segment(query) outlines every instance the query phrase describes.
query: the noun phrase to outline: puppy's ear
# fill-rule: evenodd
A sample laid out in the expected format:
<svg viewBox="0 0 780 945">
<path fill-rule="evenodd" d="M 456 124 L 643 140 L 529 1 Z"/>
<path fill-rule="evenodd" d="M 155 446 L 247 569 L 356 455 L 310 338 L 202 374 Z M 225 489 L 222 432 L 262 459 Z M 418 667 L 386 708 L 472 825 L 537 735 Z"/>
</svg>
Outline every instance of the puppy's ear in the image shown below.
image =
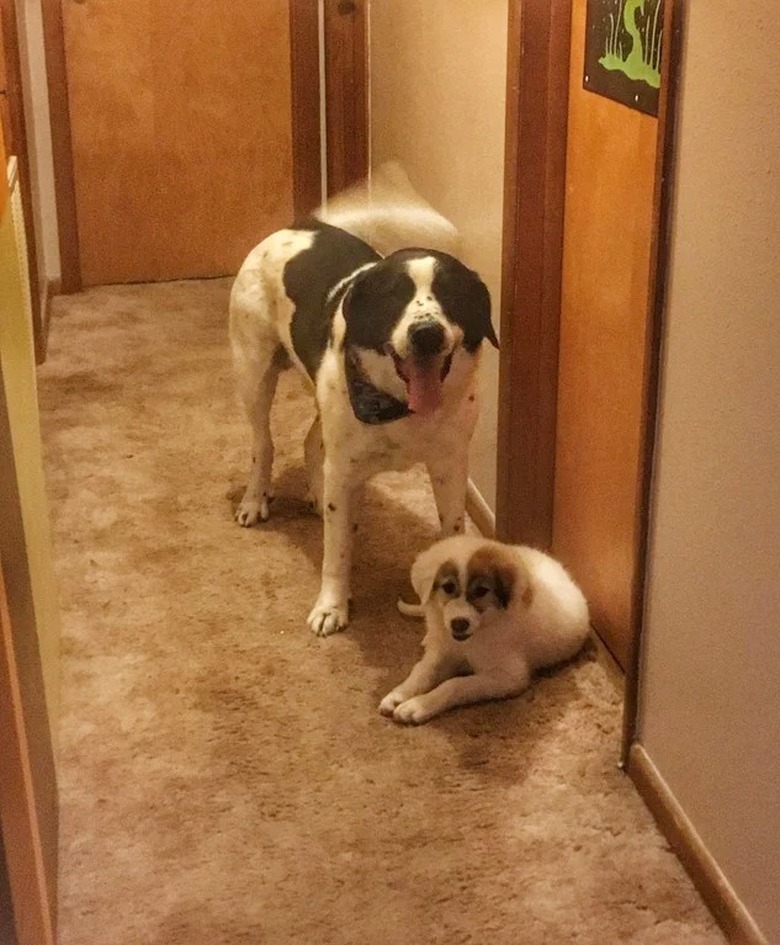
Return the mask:
<svg viewBox="0 0 780 945">
<path fill-rule="evenodd" d="M 410 576 L 412 585 L 420 600 L 423 605 L 428 604 L 440 563 L 435 546 L 419 553 L 412 566 Z"/>
<path fill-rule="evenodd" d="M 511 595 L 520 600 L 526 607 L 530 605 L 534 596 L 534 588 L 530 570 L 524 562 L 514 561 L 510 569 L 512 574 L 513 585 Z"/>
</svg>

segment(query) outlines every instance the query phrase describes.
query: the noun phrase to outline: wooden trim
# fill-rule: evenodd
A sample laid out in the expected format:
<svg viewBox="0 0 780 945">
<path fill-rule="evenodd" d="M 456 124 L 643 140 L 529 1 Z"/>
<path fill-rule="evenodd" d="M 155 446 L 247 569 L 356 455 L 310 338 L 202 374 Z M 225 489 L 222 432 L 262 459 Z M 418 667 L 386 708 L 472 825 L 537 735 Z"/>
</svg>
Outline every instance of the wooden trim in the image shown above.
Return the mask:
<svg viewBox="0 0 780 945">
<path fill-rule="evenodd" d="M 0 758 L 0 813 L 9 880 L 13 899 L 19 945 L 53 945 L 55 938 L 57 890 L 57 858 L 58 808 L 56 779 L 27 554 L 9 420 L 4 377 L 0 363 Z"/>
<path fill-rule="evenodd" d="M 0 769 L 0 814 L 8 877 L 13 906 L 18 945 L 55 945 L 54 919 L 50 904 L 42 841 L 38 819 L 28 743 L 13 639 L 0 558 L 0 753 L 4 761 Z"/>
<path fill-rule="evenodd" d="M 32 310 L 33 329 L 36 346 L 36 357 L 42 357 L 38 349 L 38 339 L 41 333 L 41 307 L 38 256 L 34 222 L 30 165 L 28 147 L 27 127 L 24 106 L 22 74 L 15 0 L 0 0 L 1 33 L 4 46 L 3 52 L 6 72 L 6 96 L 11 140 L 6 141 L 6 150 L 17 157 L 18 177 L 25 228 L 30 297 Z"/>
<path fill-rule="evenodd" d="M 18 945 L 15 927 L 12 897 L 7 869 L 7 858 L 2 840 L 2 830 L 0 830 L 0 941 L 5 945 Z"/>
<path fill-rule="evenodd" d="M 309 0 L 289 0 L 291 67 L 293 176 L 293 196 L 295 217 L 300 219 L 308 215 L 322 203 L 321 182 L 321 172 L 319 26 L 318 4 Z"/>
<path fill-rule="evenodd" d="M 49 103 L 59 241 L 61 290 L 64 294 L 81 291 L 82 284 L 75 183 L 62 12 L 62 0 L 41 0 L 42 23 L 43 27 Z"/>
<path fill-rule="evenodd" d="M 0 173 L 0 221 L 5 212 L 9 202 L 9 191 L 7 177 L 7 173 Z M 0 159 L 4 169 L 7 165 L 4 137 L 4 132 L 2 124 L 0 124 Z"/>
<path fill-rule="evenodd" d="M 38 364 L 44 363 L 47 353 L 51 319 L 52 300 L 62 292 L 60 279 L 44 279 L 41 283 L 40 293 L 41 301 L 40 335 L 36 340 L 36 359 Z"/>
<path fill-rule="evenodd" d="M 334 195 L 350 185 L 365 179 L 368 175 L 369 161 L 368 134 L 368 89 L 367 20 L 365 0 L 324 0 L 325 83 L 326 93 L 327 195 Z"/>
<path fill-rule="evenodd" d="M 732 945 L 768 945 L 767 941 L 744 905 L 738 897 L 659 772 L 643 747 L 636 743 L 631 746 L 628 759 L 628 773 L 664 835 L 685 869 L 702 898 Z"/>
<path fill-rule="evenodd" d="M 684 4 L 681 0 L 666 0 L 664 10 L 662 63 L 657 136 L 653 222 L 647 311 L 648 315 L 641 417 L 639 469 L 636 497 L 635 569 L 632 584 L 631 623 L 627 664 L 622 741 L 622 761 L 626 762 L 631 744 L 636 736 L 641 647 L 649 547 L 650 512 L 660 370 L 660 360 L 671 237 L 676 110 L 682 50 Z"/>
<path fill-rule="evenodd" d="M 504 213 L 499 388 L 497 502 L 497 534 L 502 540 L 526 543 L 548 550 L 552 537 L 555 436 L 563 231 L 571 10 L 570 0 L 509 0 Z"/>
</svg>

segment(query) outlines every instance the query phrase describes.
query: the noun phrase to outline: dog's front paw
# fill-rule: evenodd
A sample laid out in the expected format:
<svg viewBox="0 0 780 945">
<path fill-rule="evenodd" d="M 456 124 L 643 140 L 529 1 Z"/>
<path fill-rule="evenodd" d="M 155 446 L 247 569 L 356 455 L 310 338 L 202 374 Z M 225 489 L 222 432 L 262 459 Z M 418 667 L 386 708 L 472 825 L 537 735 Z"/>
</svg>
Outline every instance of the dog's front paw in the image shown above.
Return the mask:
<svg viewBox="0 0 780 945">
<path fill-rule="evenodd" d="M 322 604 L 318 602 L 310 613 L 307 622 L 309 627 L 316 636 L 324 637 L 343 630 L 347 627 L 349 618 L 348 605 L 332 604 Z"/>
<path fill-rule="evenodd" d="M 392 712 L 392 717 L 394 721 L 403 724 L 421 724 L 427 721 L 436 714 L 426 703 L 425 697 L 418 696 L 408 699 L 396 705 Z"/>
<path fill-rule="evenodd" d="M 393 690 L 382 699 L 379 705 L 379 713 L 385 716 L 392 716 L 396 707 L 404 701 L 405 697 L 399 690 Z"/>
<path fill-rule="evenodd" d="M 259 499 L 245 497 L 240 504 L 236 512 L 235 517 L 236 521 L 243 527 L 252 527 L 259 521 L 266 521 L 269 517 L 269 498 L 265 495 Z"/>
</svg>

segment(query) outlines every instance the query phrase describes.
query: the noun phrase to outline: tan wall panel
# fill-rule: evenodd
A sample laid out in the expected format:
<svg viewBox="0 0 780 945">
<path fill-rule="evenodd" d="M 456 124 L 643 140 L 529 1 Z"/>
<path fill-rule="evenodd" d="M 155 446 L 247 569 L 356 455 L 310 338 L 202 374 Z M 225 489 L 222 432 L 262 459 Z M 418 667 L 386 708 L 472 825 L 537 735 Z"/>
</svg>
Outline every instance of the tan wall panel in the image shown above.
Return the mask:
<svg viewBox="0 0 780 945">
<path fill-rule="evenodd" d="M 66 45 L 82 270 L 85 284 L 220 275 L 234 272 L 247 252 L 263 235 L 288 222 L 292 215 L 292 169 L 289 20 L 287 0 L 237 0 L 229 5 L 185 3 L 181 0 L 150 0 L 121 4 L 103 0 L 64 4 Z"/>
<path fill-rule="evenodd" d="M 769 943 L 780 943 L 780 754 L 777 734 L 780 729 L 780 557 L 780 370 L 780 124 L 776 119 L 780 71 L 766 68 L 780 47 L 780 18 L 768 16 L 761 0 L 714 0 L 706 5 L 689 3 L 681 83 L 664 346 L 640 692 L 639 741 Z"/>
<path fill-rule="evenodd" d="M 461 258 L 481 274 L 491 293 L 494 326 L 498 329 L 501 286 L 501 254 L 508 0 L 372 0 L 370 22 L 370 66 L 371 160 L 374 167 L 389 159 L 402 163 L 416 190 L 456 225 L 461 235 Z M 495 507 L 497 434 L 498 353 L 486 343 L 482 363 L 482 412 L 471 450 L 471 477 L 492 511 Z"/>
<path fill-rule="evenodd" d="M 557 427 L 553 548 L 577 577 L 590 601 L 594 623 L 618 659 L 626 665 L 634 568 L 637 489 L 646 332 L 657 120 L 582 89 L 586 0 L 577 0 L 573 8 L 571 69 Z"/>
</svg>

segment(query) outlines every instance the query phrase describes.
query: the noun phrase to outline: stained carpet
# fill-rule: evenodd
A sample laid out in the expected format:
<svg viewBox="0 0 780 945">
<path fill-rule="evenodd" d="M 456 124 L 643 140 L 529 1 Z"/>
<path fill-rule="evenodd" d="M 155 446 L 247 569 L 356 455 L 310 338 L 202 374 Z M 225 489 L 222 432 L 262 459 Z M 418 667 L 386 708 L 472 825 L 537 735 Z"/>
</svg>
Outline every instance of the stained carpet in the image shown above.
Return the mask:
<svg viewBox="0 0 780 945">
<path fill-rule="evenodd" d="M 360 510 L 353 623 L 345 634 L 317 640 L 304 625 L 318 586 L 321 526 L 303 504 L 302 440 L 312 408 L 296 376 L 284 376 L 274 414 L 277 445 L 276 500 L 267 525 L 242 531 L 231 518 L 245 479 L 248 437 L 233 389 L 226 336 L 227 281 L 93 289 L 56 302 L 48 358 L 39 379 L 64 629 L 62 677 L 60 945 L 299 945 L 414 945 L 418 943 L 710 945 L 724 940 L 626 777 L 618 769 L 621 698 L 592 652 L 538 682 L 519 699 L 458 710 L 420 728 L 400 728 L 377 714 L 377 702 L 407 671 L 419 652 L 420 626 L 394 610 L 414 554 L 434 538 L 434 504 L 421 471 L 383 476 L 368 488 Z"/>
</svg>

